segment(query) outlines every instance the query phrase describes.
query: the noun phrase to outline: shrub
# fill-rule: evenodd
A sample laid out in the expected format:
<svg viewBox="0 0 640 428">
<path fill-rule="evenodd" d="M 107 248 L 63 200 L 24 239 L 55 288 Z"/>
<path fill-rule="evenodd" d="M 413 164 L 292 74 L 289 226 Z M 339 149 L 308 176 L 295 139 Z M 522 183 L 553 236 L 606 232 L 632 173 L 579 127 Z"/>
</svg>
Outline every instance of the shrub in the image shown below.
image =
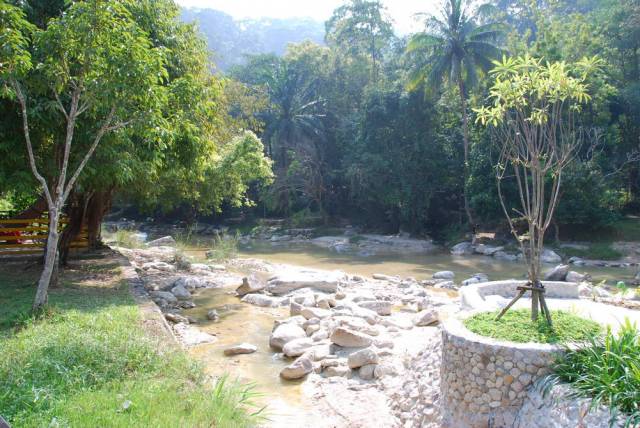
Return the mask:
<svg viewBox="0 0 640 428">
<path fill-rule="evenodd" d="M 238 235 L 226 235 L 222 237 L 218 236 L 213 239 L 211 247 L 206 253 L 207 258 L 210 260 L 219 261 L 237 257 L 239 239 Z"/>
<path fill-rule="evenodd" d="M 566 349 L 565 353 L 556 363 L 553 374 L 544 379 L 542 384 L 545 391 L 549 391 L 553 386 L 561 382 L 568 383 L 573 387 L 569 393 L 570 397 L 587 397 L 592 399 L 592 406 L 605 405 L 611 406 L 612 413 L 611 423 L 615 420 L 619 412 L 624 412 L 625 426 L 635 426 L 640 423 L 640 339 L 636 325 L 627 319 L 616 336 L 609 328 L 603 337 L 594 336 L 586 344 L 574 349 Z"/>
<path fill-rule="evenodd" d="M 136 248 L 140 248 L 143 246 L 143 242 L 140 239 L 135 232 L 126 230 L 119 230 L 114 233 L 113 239 L 115 242 L 116 246 L 121 247 L 133 249 Z"/>
<path fill-rule="evenodd" d="M 521 343 L 531 342 L 546 343 L 581 342 L 601 333 L 601 327 L 596 322 L 584 319 L 567 311 L 552 311 L 553 327 L 549 327 L 544 317 L 540 317 L 536 322 L 531 321 L 529 309 L 509 310 L 500 320 L 495 321 L 499 311 L 479 313 L 465 320 L 464 324 L 470 331 L 483 336 Z"/>
</svg>

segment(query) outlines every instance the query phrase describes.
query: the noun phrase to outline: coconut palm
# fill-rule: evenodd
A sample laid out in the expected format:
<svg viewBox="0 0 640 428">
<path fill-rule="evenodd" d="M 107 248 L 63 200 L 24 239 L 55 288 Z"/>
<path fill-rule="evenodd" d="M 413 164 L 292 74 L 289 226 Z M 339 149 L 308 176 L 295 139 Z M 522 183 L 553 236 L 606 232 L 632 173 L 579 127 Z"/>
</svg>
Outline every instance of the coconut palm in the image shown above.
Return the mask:
<svg viewBox="0 0 640 428">
<path fill-rule="evenodd" d="M 467 110 L 467 94 L 477 85 L 479 72 L 486 72 L 492 68 L 492 60 L 498 58 L 502 52 L 496 44 L 503 32 L 501 24 L 492 23 L 480 25 L 476 16 L 467 12 L 467 0 L 444 0 L 442 7 L 441 16 L 429 16 L 426 21 L 426 31 L 413 36 L 408 44 L 407 53 L 415 55 L 419 64 L 414 71 L 409 85 L 412 89 L 424 84 L 432 88 L 439 88 L 443 82 L 457 86 L 459 92 L 463 126 L 464 166 L 465 183 L 468 176 L 469 162 L 469 134 Z M 464 202 L 466 214 L 470 226 L 474 225 L 466 189 L 464 189 Z"/>
</svg>

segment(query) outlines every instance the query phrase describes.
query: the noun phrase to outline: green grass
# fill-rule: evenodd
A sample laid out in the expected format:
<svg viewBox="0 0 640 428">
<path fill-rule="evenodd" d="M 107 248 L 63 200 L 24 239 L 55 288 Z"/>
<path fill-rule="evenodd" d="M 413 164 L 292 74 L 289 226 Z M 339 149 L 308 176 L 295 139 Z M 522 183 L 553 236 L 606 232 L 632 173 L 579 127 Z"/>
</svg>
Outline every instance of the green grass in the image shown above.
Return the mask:
<svg viewBox="0 0 640 428">
<path fill-rule="evenodd" d="M 625 255 L 611 247 L 611 245 L 607 243 L 594 243 L 589 245 L 589 249 L 585 250 L 572 248 L 562 248 L 560 251 L 567 257 L 574 257 L 574 256 L 587 259 L 598 260 L 620 260 Z"/>
<path fill-rule="evenodd" d="M 539 318 L 537 322 L 530 321 L 530 309 L 509 310 L 499 321 L 494 320 L 499 312 L 485 312 L 477 314 L 465 320 L 464 325 L 473 332 L 480 335 L 497 339 L 521 343 L 531 342 L 548 343 L 581 342 L 601 333 L 601 326 L 593 321 L 587 320 L 565 311 L 552 311 L 553 328 L 549 327 L 543 317 Z"/>
<path fill-rule="evenodd" d="M 236 257 L 238 253 L 238 249 L 239 239 L 238 235 L 229 235 L 222 237 L 217 237 L 213 238 L 207 247 L 209 248 L 206 253 L 207 259 L 214 261 L 221 261 Z"/>
<path fill-rule="evenodd" d="M 37 276 L 37 271 L 2 266 L 0 270 L 0 409 L 0 413 L 15 427 L 70 426 L 138 427 L 155 426 L 161 427 L 194 426 L 238 427 L 251 426 L 258 422 L 259 414 L 251 414 L 256 408 L 252 402 L 256 395 L 251 388 L 223 379 L 216 384 L 206 378 L 202 369 L 177 348 L 160 344 L 143 329 L 138 308 L 124 285 L 117 278 L 110 282 L 104 277 L 83 277 L 83 272 L 75 272 L 50 294 L 50 307 L 38 320 L 28 315 L 34 292 L 32 285 Z M 114 273 L 113 269 L 95 269 L 91 272 Z"/>
<path fill-rule="evenodd" d="M 609 330 L 605 336 L 591 338 L 588 343 L 576 349 L 567 349 L 554 368 L 554 373 L 542 381 L 543 389 L 548 391 L 554 385 L 560 383 L 570 383 L 573 387 L 571 396 L 588 397 L 593 400 L 592 404 L 597 405 L 603 404 L 611 406 L 614 413 L 621 410 L 624 414 L 621 419 L 626 421 L 627 426 L 637 426 L 640 422 L 640 336 L 635 326 L 627 320 L 618 333 L 614 334 Z"/>
<path fill-rule="evenodd" d="M 119 230 L 114 233 L 112 238 L 116 246 L 121 247 L 133 249 L 138 248 L 142 248 L 145 244 L 137 237 L 135 232 L 126 230 Z"/>
</svg>

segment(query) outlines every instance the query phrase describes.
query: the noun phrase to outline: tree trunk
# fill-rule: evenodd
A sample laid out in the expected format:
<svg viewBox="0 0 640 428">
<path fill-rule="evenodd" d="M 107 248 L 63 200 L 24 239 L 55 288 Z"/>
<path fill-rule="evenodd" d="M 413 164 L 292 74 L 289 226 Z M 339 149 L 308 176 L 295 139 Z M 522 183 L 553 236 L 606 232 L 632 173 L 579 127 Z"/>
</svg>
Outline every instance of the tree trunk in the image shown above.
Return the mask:
<svg viewBox="0 0 640 428">
<path fill-rule="evenodd" d="M 36 294 L 32 308 L 34 312 L 41 310 L 47 304 L 48 298 L 48 290 L 56 262 L 58 244 L 59 236 L 58 232 L 59 218 L 59 206 L 49 207 L 49 226 L 46 250 L 44 261 L 44 267 L 39 280 Z"/>
<path fill-rule="evenodd" d="M 88 232 L 89 248 L 96 249 L 102 245 L 101 234 L 101 224 L 104 216 L 110 208 L 112 200 L 113 190 L 96 192 L 89 203 L 86 215 L 86 220 Z"/>
<path fill-rule="evenodd" d="M 461 78 L 458 81 L 460 94 L 463 129 L 463 139 L 464 161 L 463 194 L 465 211 L 470 228 L 474 228 L 475 224 L 471 211 L 467 192 L 466 185 L 469 174 L 469 130 L 465 92 L 464 84 Z"/>
<path fill-rule="evenodd" d="M 68 222 L 60 238 L 59 245 L 59 261 L 63 266 L 67 265 L 70 247 L 74 239 L 76 239 L 81 232 L 84 222 L 86 213 L 87 199 L 91 197 L 84 194 L 72 194 L 70 197 L 70 201 L 67 211 Z"/>
</svg>

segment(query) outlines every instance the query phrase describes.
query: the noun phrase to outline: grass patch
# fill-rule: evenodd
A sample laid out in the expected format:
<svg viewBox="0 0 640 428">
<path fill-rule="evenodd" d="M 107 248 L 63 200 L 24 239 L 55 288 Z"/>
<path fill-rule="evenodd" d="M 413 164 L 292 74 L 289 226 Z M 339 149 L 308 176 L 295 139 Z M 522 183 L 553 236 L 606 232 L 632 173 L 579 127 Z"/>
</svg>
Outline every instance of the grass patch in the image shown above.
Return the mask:
<svg viewBox="0 0 640 428">
<path fill-rule="evenodd" d="M 236 257 L 238 253 L 238 249 L 239 239 L 238 235 L 226 235 L 222 237 L 218 236 L 213 238 L 209 248 L 206 253 L 207 260 L 217 261 L 221 261 Z"/>
<path fill-rule="evenodd" d="M 114 233 L 112 238 L 116 246 L 131 249 L 142 248 L 144 245 L 143 241 L 139 238 L 136 232 L 125 230 L 119 230 Z"/>
<path fill-rule="evenodd" d="M 224 379 L 215 384 L 206 378 L 201 367 L 192 361 L 179 349 L 163 346 L 145 332 L 140 321 L 140 313 L 126 286 L 117 276 L 110 282 L 91 280 L 93 272 L 86 281 L 76 272 L 64 275 L 61 287 L 51 290 L 49 308 L 43 317 L 36 319 L 29 316 L 38 270 L 23 270 L 2 266 L 0 270 L 0 349 L 0 414 L 16 427 L 75 426 L 141 427 L 146 426 L 192 426 L 241 427 L 254 425 L 260 415 L 252 414 L 254 393 L 252 389 Z M 109 267 L 94 266 L 91 272 L 108 271 Z"/>
<path fill-rule="evenodd" d="M 497 339 L 521 343 L 533 342 L 546 343 L 581 342 L 601 333 L 601 328 L 599 324 L 593 321 L 585 319 L 566 311 L 552 311 L 553 329 L 549 327 L 543 317 L 539 318 L 536 322 L 531 321 L 530 309 L 509 310 L 499 321 L 494 320 L 500 311 L 479 313 L 465 320 L 464 325 L 471 331 L 480 335 Z"/>
<path fill-rule="evenodd" d="M 592 243 L 587 250 L 572 248 L 568 247 L 561 250 L 567 257 L 578 257 L 587 259 L 604 260 L 618 260 L 622 258 L 623 254 L 611 247 L 611 245 L 607 243 Z"/>
<path fill-rule="evenodd" d="M 562 358 L 558 360 L 554 368 L 554 373 L 545 379 L 543 383 L 544 389 L 548 390 L 557 383 L 570 383 L 573 387 L 572 395 L 592 398 L 594 406 L 602 404 L 612 406 L 613 412 L 620 411 L 626 414 L 621 418 L 626 420 L 626 426 L 635 426 L 640 423 L 640 338 L 636 327 L 627 320 L 617 335 L 608 330 L 604 337 L 592 337 L 588 343 L 576 349 L 567 349 Z"/>
</svg>

